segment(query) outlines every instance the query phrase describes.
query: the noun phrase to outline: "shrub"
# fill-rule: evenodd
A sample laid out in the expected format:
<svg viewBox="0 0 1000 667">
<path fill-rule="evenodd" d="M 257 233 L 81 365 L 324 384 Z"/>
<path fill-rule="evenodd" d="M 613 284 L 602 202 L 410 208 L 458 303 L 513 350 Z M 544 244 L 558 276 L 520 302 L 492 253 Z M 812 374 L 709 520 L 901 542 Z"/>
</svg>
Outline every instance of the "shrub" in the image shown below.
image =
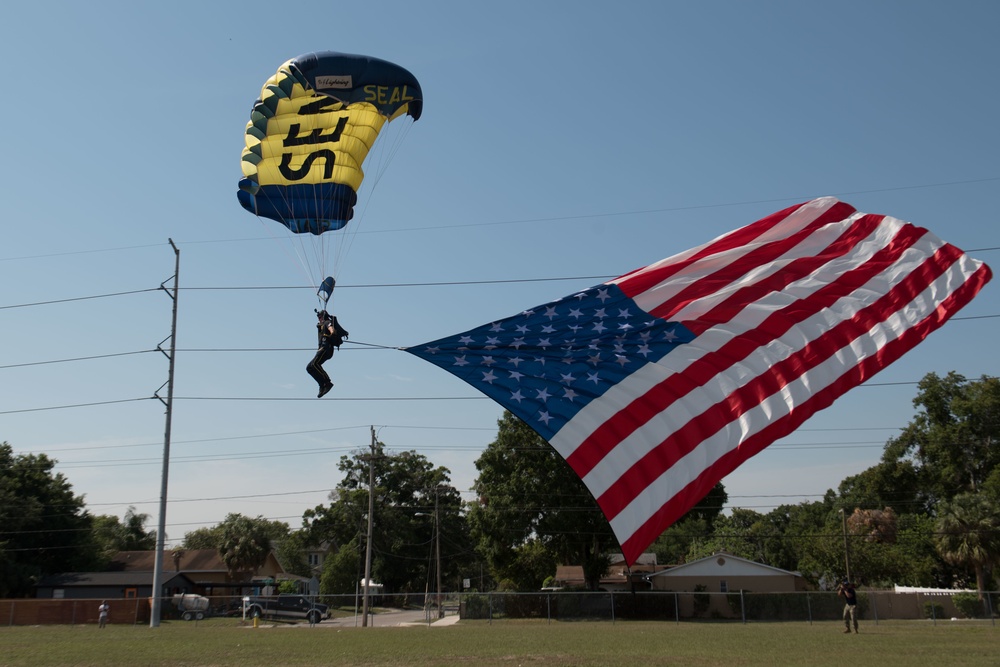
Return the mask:
<svg viewBox="0 0 1000 667">
<path fill-rule="evenodd" d="M 944 609 L 942 605 L 931 602 L 924 602 L 924 614 L 926 618 L 940 619 L 945 617 Z"/>
<path fill-rule="evenodd" d="M 978 594 L 972 593 L 959 593 L 952 596 L 952 600 L 956 608 L 961 615 L 966 618 L 975 618 L 983 615 L 983 601 L 979 598 Z"/>
</svg>

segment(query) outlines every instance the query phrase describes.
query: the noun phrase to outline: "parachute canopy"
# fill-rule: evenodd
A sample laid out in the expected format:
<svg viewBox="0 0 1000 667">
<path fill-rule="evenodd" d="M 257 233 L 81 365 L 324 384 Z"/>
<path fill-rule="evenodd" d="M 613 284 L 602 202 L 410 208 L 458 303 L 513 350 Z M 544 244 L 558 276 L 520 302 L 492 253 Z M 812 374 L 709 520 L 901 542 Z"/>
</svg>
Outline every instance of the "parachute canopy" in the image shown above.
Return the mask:
<svg viewBox="0 0 1000 667">
<path fill-rule="evenodd" d="M 364 177 L 362 165 L 385 123 L 406 115 L 418 120 L 422 110 L 422 92 L 416 79 L 408 70 L 378 58 L 320 51 L 286 61 L 264 85 L 247 124 L 238 197 L 243 207 L 256 215 L 276 220 L 293 232 L 318 234 L 342 228 L 352 218 L 359 188 Z"/>
</svg>

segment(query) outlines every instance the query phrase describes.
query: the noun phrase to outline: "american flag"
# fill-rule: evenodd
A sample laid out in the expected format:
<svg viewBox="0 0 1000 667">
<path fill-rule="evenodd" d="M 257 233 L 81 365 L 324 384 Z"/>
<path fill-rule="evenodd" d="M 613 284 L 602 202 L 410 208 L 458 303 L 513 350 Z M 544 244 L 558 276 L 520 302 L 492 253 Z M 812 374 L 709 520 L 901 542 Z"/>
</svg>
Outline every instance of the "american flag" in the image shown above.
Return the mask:
<svg viewBox="0 0 1000 667">
<path fill-rule="evenodd" d="M 989 268 L 921 228 L 888 216 L 865 214 L 833 198 L 820 198 L 776 213 L 708 243 L 594 287 L 460 334 L 406 349 L 475 386 L 531 426 L 563 456 L 588 487 L 611 524 L 629 564 L 728 473 L 911 349 L 972 299 L 991 277 Z"/>
</svg>

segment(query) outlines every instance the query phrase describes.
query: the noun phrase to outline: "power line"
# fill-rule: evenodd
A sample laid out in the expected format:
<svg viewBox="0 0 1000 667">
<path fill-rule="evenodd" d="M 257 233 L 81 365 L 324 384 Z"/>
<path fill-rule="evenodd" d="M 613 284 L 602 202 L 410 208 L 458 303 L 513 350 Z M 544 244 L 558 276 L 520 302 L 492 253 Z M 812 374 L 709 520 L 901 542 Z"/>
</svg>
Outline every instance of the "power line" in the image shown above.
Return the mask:
<svg viewBox="0 0 1000 667">
<path fill-rule="evenodd" d="M 408 233 L 441 230 L 523 224 L 530 224 L 613 217 L 621 217 L 745 206 L 772 203 L 805 201 L 812 199 L 817 195 L 801 195 L 708 204 L 692 205 L 587 214 L 581 214 L 458 224 L 386 229 L 372 229 L 356 230 L 354 234 Z M 898 186 L 827 193 L 837 197 L 934 188 L 994 182 L 1000 180 L 999 176 L 905 186 Z M 136 245 L 9 257 L 0 257 L 0 262 L 57 257 L 160 247 L 162 243 Z M 179 242 L 183 245 L 197 245 L 240 242 L 275 241 L 276 236 L 193 240 Z M 979 252 L 1000 250 L 1000 246 L 970 249 L 965 252 Z"/>
</svg>

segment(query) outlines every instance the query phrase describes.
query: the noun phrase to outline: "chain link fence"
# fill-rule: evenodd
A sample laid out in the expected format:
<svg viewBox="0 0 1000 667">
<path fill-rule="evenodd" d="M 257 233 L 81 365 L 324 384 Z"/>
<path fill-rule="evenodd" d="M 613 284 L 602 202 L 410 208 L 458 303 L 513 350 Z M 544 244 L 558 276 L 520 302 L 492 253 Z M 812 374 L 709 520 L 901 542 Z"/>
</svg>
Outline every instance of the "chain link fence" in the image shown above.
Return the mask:
<svg viewBox="0 0 1000 667">
<path fill-rule="evenodd" d="M 462 620 L 496 622 L 525 619 L 538 619 L 548 621 L 589 621 L 736 622 L 825 622 L 842 620 L 844 601 L 833 592 L 817 591 L 777 593 L 734 592 L 728 593 L 651 591 L 641 592 L 589 592 L 547 591 L 527 593 L 504 592 L 379 595 L 370 597 L 369 606 L 375 615 L 401 610 L 422 611 L 426 623 L 457 614 Z M 957 620 L 996 623 L 1000 593 L 987 591 L 981 599 L 974 593 L 934 594 L 872 590 L 858 591 L 858 618 L 866 622 L 924 619 L 933 623 Z M 0 599 L 0 625 L 97 624 L 100 599 Z M 210 597 L 204 614 L 185 616 L 173 598 L 164 598 L 160 613 L 163 620 L 230 618 L 247 619 L 242 595 Z M 149 598 L 110 599 L 110 624 L 148 624 L 151 615 Z M 361 593 L 350 595 L 302 596 L 328 606 L 334 619 L 359 616 L 364 605 Z"/>
</svg>

